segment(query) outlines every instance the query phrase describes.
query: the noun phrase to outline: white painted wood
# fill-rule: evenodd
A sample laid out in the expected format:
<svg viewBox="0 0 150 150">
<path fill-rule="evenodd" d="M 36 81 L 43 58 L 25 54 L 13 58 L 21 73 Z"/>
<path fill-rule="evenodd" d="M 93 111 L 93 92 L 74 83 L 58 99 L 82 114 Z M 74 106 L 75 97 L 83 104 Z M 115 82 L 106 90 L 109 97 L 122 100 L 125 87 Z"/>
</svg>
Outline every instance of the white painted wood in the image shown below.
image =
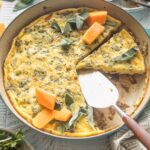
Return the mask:
<svg viewBox="0 0 150 150">
<path fill-rule="evenodd" d="M 18 128 L 23 127 L 25 132 L 25 136 L 34 147 L 37 150 L 109 150 L 110 148 L 109 143 L 109 139 L 110 138 L 106 137 L 102 139 L 82 140 L 74 141 L 70 141 L 57 139 L 47 136 L 41 134 L 34 131 L 33 130 L 22 123 L 14 116 L 4 104 L 0 99 L 0 127 L 5 127 L 9 129 L 16 131 Z M 13 7 L 15 3 L 5 2 L 4 1 L 2 9 L 1 7 L 0 10 L 0 22 L 4 22 L 6 26 L 21 12 L 12 12 Z M 142 11 L 141 10 L 138 14 L 137 12 L 132 14 L 145 28 L 150 28 L 150 10 L 146 9 Z"/>
</svg>

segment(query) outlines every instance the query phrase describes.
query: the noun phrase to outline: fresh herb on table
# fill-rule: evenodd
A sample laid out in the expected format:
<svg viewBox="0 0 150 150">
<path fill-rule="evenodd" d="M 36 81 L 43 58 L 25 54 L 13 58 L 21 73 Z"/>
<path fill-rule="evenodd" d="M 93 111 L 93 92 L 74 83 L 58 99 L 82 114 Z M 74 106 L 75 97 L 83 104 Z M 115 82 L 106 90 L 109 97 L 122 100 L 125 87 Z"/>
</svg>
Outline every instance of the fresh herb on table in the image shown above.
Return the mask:
<svg viewBox="0 0 150 150">
<path fill-rule="evenodd" d="M 13 10 L 15 12 L 28 7 L 29 6 L 35 1 L 33 0 L 19 0 L 16 4 Z"/>
<path fill-rule="evenodd" d="M 62 39 L 60 43 L 60 45 L 64 50 L 68 51 L 68 50 L 73 42 L 69 39 L 65 38 L 66 39 Z"/>
<path fill-rule="evenodd" d="M 8 137 L 11 137 L 11 139 L 5 142 L 0 143 L 0 150 L 18 150 L 20 147 L 21 142 L 23 137 L 23 133 L 21 129 L 19 130 L 18 131 L 15 135 L 12 135 L 4 131 L 0 131 L 0 140 L 5 139 Z"/>
<path fill-rule="evenodd" d="M 28 7 L 28 6 L 32 5 L 35 0 L 19 0 L 14 7 L 13 11 L 15 12 L 23 9 Z M 16 0 L 5 0 L 3 1 L 7 1 L 12 2 Z"/>
<path fill-rule="evenodd" d="M 114 62 L 122 62 L 131 60 L 137 53 L 137 50 L 134 48 L 132 48 L 130 49 L 126 52 L 122 54 L 121 55 L 114 58 L 113 61 Z"/>
<path fill-rule="evenodd" d="M 0 131 L 0 140 L 1 140 L 5 139 L 9 137 L 9 134 L 4 131 Z"/>
</svg>

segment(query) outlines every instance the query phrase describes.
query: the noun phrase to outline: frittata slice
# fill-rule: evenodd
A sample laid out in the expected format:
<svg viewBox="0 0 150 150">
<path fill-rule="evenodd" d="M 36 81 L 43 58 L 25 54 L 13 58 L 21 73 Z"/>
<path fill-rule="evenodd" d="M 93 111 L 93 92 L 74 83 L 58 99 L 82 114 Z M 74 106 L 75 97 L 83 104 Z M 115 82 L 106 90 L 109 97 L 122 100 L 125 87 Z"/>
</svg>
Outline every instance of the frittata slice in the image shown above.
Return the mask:
<svg viewBox="0 0 150 150">
<path fill-rule="evenodd" d="M 145 72 L 144 58 L 143 57 L 133 37 L 127 30 L 123 29 L 122 31 L 116 34 L 107 42 L 103 45 L 96 51 L 95 51 L 90 55 L 78 63 L 77 67 L 78 71 L 80 69 L 91 69 L 100 70 L 107 73 L 131 74 L 140 74 Z"/>
</svg>

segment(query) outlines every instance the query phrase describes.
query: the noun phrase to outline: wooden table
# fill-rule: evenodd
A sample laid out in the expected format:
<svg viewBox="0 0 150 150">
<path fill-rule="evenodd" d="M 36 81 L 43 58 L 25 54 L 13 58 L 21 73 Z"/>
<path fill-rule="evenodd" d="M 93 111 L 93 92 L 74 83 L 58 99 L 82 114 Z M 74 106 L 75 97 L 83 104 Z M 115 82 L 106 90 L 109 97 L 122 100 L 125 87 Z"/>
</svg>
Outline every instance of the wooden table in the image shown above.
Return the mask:
<svg viewBox="0 0 150 150">
<path fill-rule="evenodd" d="M 25 125 L 16 118 L 9 110 L 0 99 L 0 127 L 6 127 L 15 131 L 22 126 L 24 128 L 25 136 L 34 147 L 37 150 L 107 150 L 111 149 L 109 145 L 109 137 L 106 137 L 102 139 L 82 140 L 74 141 L 68 140 L 70 141 L 64 140 L 62 140 L 43 135 L 33 130 Z M 0 10 L 0 22 L 4 22 L 6 26 L 21 12 L 13 13 L 12 14 L 12 9 L 14 5 L 14 3 L 4 2 L 4 4 L 3 6 Z M 145 28 L 149 28 L 150 30 L 150 10 L 146 9 L 139 12 L 133 13 L 132 14 Z"/>
</svg>

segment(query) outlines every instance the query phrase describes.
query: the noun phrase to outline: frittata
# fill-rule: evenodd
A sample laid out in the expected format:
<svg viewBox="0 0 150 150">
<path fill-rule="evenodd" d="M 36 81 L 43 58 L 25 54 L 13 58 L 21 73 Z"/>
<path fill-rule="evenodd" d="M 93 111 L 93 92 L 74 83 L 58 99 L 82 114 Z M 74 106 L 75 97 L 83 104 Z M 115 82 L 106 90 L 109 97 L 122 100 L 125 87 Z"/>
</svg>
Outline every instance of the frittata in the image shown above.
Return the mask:
<svg viewBox="0 0 150 150">
<path fill-rule="evenodd" d="M 127 30 L 123 29 L 122 31 L 116 34 L 107 42 L 98 49 L 81 61 L 79 63 L 77 66 L 78 69 L 92 69 L 99 70 L 103 71 L 107 73 L 129 74 L 141 74 L 145 72 L 144 58 L 143 57 L 134 39 Z"/>
<path fill-rule="evenodd" d="M 12 103 L 15 108 L 26 120 L 32 124 L 34 119 L 41 112 L 45 109 L 43 106 L 38 103 L 36 95 L 36 89 L 39 88 L 44 90 L 56 97 L 57 107 L 59 106 L 65 108 L 72 113 L 72 118 L 66 122 L 55 120 L 50 121 L 45 127 L 41 129 L 56 135 L 67 136 L 89 136 L 106 132 L 106 130 L 100 130 L 93 118 L 93 109 L 87 105 L 81 91 L 78 79 L 76 68 L 77 63 L 79 62 L 77 68 L 86 68 L 86 66 L 85 60 L 89 61 L 85 58 L 115 32 L 120 27 L 121 23 L 120 21 L 108 15 L 104 25 L 106 30 L 90 45 L 85 44 L 82 38 L 88 28 L 89 28 L 85 22 L 89 12 L 99 11 L 98 10 L 86 8 L 72 8 L 58 11 L 42 16 L 23 29 L 14 40 L 12 46 L 4 64 L 4 78 L 5 88 Z M 91 67 L 95 68 L 97 64 L 94 60 L 94 63 Z M 82 67 L 78 67 L 83 63 L 85 63 Z M 93 58 L 99 62 L 99 59 Z M 76 23 L 76 28 L 73 27 Z M 118 51 L 115 51 L 117 56 Z M 135 43 L 133 45 L 137 47 Z M 141 60 L 143 62 L 142 57 Z"/>
</svg>

